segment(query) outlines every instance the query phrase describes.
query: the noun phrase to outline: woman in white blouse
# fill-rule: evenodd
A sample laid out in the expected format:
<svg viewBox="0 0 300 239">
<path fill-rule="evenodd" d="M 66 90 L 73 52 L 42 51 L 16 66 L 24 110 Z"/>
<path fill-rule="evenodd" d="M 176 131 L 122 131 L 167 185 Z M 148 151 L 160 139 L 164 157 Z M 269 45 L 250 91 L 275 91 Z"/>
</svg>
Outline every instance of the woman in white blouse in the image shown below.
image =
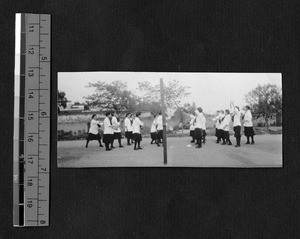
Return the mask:
<svg viewBox="0 0 300 239">
<path fill-rule="evenodd" d="M 149 144 L 153 144 L 153 142 L 157 143 L 157 124 L 156 115 L 153 114 L 153 122 L 152 122 L 150 131 L 151 137 L 151 143 Z"/>
<path fill-rule="evenodd" d="M 104 120 L 104 129 L 103 142 L 105 143 L 106 151 L 109 151 L 113 149 L 108 146 L 111 145 L 114 139 L 114 127 L 112 121 L 112 116 L 111 112 L 108 112 L 104 115 L 106 115 L 106 118 Z"/>
<path fill-rule="evenodd" d="M 133 132 L 134 146 L 134 150 L 143 149 L 140 147 L 140 143 L 142 139 L 142 137 L 140 131 L 142 126 L 144 126 L 144 123 L 140 121 L 139 116 L 142 114 L 139 112 L 137 112 L 135 117 L 134 118 L 132 126 L 133 128 Z"/>
<path fill-rule="evenodd" d="M 247 140 L 246 144 L 250 144 L 249 138 L 251 137 L 251 144 L 254 144 L 254 132 L 253 128 L 252 115 L 250 110 L 250 106 L 248 104 L 246 107 L 246 111 L 243 117 L 244 127 L 244 131 L 246 138 L 247 136 Z"/>
<path fill-rule="evenodd" d="M 221 124 L 221 127 L 223 131 L 223 144 L 221 145 L 232 145 L 231 141 L 230 140 L 229 130 L 231 118 L 229 109 L 226 109 L 225 112 L 225 116 Z"/>
<path fill-rule="evenodd" d="M 240 147 L 241 137 L 241 114 L 238 106 L 234 106 L 234 102 L 230 102 L 231 110 L 231 115 L 233 119 L 233 124 L 234 136 L 236 139 L 236 146 L 234 147 Z"/>
<path fill-rule="evenodd" d="M 89 125 L 87 141 L 86 142 L 86 148 L 88 148 L 89 141 L 96 140 L 99 142 L 99 147 L 103 147 L 103 145 L 101 143 L 101 137 L 99 132 L 100 124 L 101 124 L 100 121 L 95 120 L 96 118 L 96 114 L 94 114 L 93 113 L 92 118 L 88 125 Z"/>
<path fill-rule="evenodd" d="M 131 119 L 132 115 L 131 113 L 127 113 L 126 116 L 125 121 L 124 119 L 125 129 L 125 136 L 127 139 L 127 145 L 131 145 L 130 141 L 132 140 L 133 129 L 132 126 L 132 121 Z"/>
</svg>

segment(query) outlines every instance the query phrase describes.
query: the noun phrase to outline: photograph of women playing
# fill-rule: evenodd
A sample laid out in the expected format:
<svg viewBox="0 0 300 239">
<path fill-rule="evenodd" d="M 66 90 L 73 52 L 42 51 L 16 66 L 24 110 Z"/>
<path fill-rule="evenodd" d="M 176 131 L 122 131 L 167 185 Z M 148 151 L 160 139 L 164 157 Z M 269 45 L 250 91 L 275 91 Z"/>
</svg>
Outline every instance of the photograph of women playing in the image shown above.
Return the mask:
<svg viewBox="0 0 300 239">
<path fill-rule="evenodd" d="M 190 73 L 134 72 L 62 72 L 58 74 L 58 94 L 57 98 L 58 116 L 58 167 L 64 167 L 282 167 L 282 81 L 280 73 Z"/>
</svg>

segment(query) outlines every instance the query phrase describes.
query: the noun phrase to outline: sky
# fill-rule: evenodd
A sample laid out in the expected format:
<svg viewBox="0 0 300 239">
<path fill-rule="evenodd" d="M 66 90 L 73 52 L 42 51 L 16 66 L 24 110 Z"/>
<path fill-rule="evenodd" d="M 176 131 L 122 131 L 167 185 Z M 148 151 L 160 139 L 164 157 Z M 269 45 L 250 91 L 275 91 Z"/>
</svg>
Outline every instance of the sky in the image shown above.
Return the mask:
<svg viewBox="0 0 300 239">
<path fill-rule="evenodd" d="M 195 102 L 197 107 L 202 107 L 205 113 L 212 114 L 219 109 L 228 109 L 230 106 L 230 101 L 234 101 L 235 105 L 241 107 L 245 106 L 247 104 L 244 99 L 246 94 L 260 84 L 261 85 L 270 83 L 282 87 L 282 78 L 281 73 L 180 73 L 148 72 L 60 72 L 58 75 L 58 91 L 64 91 L 68 100 L 72 101 L 73 103 L 77 101 L 82 102 L 86 101 L 83 97 L 94 93 L 94 89 L 85 87 L 90 82 L 95 82 L 100 81 L 111 82 L 115 80 L 120 80 L 127 83 L 128 89 L 137 94 L 139 93 L 137 90 L 138 82 L 148 81 L 153 85 L 159 84 L 160 78 L 163 78 L 165 85 L 169 81 L 175 79 L 179 81 L 181 85 L 189 86 L 190 95 L 182 100 L 182 104 L 188 102 L 190 103 Z"/>
</svg>

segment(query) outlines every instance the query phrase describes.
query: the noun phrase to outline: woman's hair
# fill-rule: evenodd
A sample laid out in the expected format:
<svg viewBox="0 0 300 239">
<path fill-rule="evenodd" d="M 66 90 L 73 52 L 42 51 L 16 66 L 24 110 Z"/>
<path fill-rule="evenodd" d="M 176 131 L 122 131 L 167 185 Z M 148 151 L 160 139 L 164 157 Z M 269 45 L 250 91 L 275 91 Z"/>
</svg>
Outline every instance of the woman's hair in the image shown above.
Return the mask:
<svg viewBox="0 0 300 239">
<path fill-rule="evenodd" d="M 246 105 L 246 109 L 250 110 L 251 109 L 249 105 Z"/>
<path fill-rule="evenodd" d="M 92 119 L 97 115 L 95 114 L 93 114 L 92 117 Z"/>
<path fill-rule="evenodd" d="M 109 111 L 104 114 L 107 116 L 108 116 L 112 113 Z"/>
<path fill-rule="evenodd" d="M 141 114 L 141 112 L 137 112 L 136 115 L 138 118 Z"/>
<path fill-rule="evenodd" d="M 229 109 L 227 109 L 224 111 L 228 114 L 230 114 L 230 113 Z"/>
<path fill-rule="evenodd" d="M 131 115 L 131 113 L 128 113 L 127 112 L 126 117 L 129 115 Z"/>
</svg>

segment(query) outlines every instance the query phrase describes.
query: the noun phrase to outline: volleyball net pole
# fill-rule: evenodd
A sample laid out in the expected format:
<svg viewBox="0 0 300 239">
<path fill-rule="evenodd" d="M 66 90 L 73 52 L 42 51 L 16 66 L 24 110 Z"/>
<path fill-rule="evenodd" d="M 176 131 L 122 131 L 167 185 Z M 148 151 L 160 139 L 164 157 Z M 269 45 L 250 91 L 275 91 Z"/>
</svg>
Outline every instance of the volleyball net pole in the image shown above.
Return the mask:
<svg viewBox="0 0 300 239">
<path fill-rule="evenodd" d="M 167 147 L 166 130 L 166 125 L 165 106 L 165 98 L 164 85 L 163 80 L 164 79 L 160 78 L 160 84 L 161 102 L 162 115 L 163 127 L 163 142 L 164 160 L 164 164 L 167 164 Z"/>
</svg>

